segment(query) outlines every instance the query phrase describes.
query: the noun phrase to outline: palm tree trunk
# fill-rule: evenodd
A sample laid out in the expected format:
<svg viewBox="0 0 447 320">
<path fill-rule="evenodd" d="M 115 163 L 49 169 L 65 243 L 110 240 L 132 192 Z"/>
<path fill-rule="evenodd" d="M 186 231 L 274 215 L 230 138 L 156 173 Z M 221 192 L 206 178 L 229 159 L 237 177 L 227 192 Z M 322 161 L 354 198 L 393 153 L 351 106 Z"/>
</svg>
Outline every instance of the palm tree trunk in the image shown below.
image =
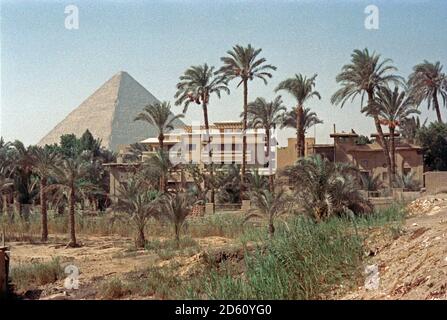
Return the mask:
<svg viewBox="0 0 447 320">
<path fill-rule="evenodd" d="M 209 122 L 208 117 L 207 104 L 203 101 L 207 98 L 203 96 L 202 100 L 202 104 L 204 119 L 206 134 L 208 145 L 210 148 L 211 139 L 209 129 Z M 210 149 L 209 154 L 210 162 L 209 169 L 209 173 L 211 177 L 211 181 L 213 178 L 213 167 L 212 156 L 212 152 Z M 211 203 L 214 203 L 215 199 L 215 192 L 214 188 L 211 188 Z"/>
<path fill-rule="evenodd" d="M 270 237 L 273 237 L 275 230 L 273 221 L 272 216 L 269 220 L 269 233 Z"/>
<path fill-rule="evenodd" d="M 436 88 L 433 92 L 433 105 L 436 111 L 437 117 L 438 122 L 442 123 L 442 119 L 439 105 L 437 95 L 437 90 Z"/>
<path fill-rule="evenodd" d="M 180 246 L 180 228 L 178 224 L 176 224 L 174 225 L 175 229 L 175 239 L 177 247 L 178 249 Z"/>
<path fill-rule="evenodd" d="M 70 196 L 69 202 L 70 200 L 69 209 L 69 213 L 70 233 L 70 241 L 68 246 L 71 247 L 76 247 L 77 245 L 76 241 L 75 228 L 75 190 L 74 183 L 73 185 L 72 183 L 69 198 Z"/>
<path fill-rule="evenodd" d="M 138 234 L 137 238 L 136 243 L 135 242 L 137 248 L 144 248 L 145 244 L 144 226 L 138 228 Z"/>
<path fill-rule="evenodd" d="M 395 128 L 392 126 L 389 127 L 390 139 L 391 158 L 391 169 L 392 177 L 393 181 L 394 181 L 396 173 L 395 154 L 395 136 L 394 138 Z"/>
<path fill-rule="evenodd" d="M 392 188 L 392 169 L 390 155 L 388 144 L 386 140 L 385 139 L 383 131 L 381 127 L 380 121 L 378 115 L 374 115 L 374 121 L 378 137 L 379 142 L 382 146 L 386 164 L 387 165 L 388 179 L 389 188 Z M 372 104 L 374 100 L 373 92 L 368 91 L 368 104 Z"/>
<path fill-rule="evenodd" d="M 266 137 L 267 141 L 266 145 L 267 149 L 265 153 L 265 156 L 267 160 L 269 163 L 269 168 L 271 168 L 270 157 L 270 130 L 269 128 L 265 128 L 266 132 Z M 274 176 L 270 171 L 269 178 L 269 183 L 270 191 L 273 192 L 274 188 Z"/>
<path fill-rule="evenodd" d="M 164 148 L 164 134 L 162 133 L 160 133 L 158 137 L 159 143 L 159 148 L 162 152 Z"/>
<path fill-rule="evenodd" d="M 297 108 L 296 112 L 297 132 L 297 158 L 303 157 L 304 155 L 304 147 L 302 139 L 302 134 L 303 130 L 302 125 L 303 109 L 303 105 L 298 105 Z"/>
<path fill-rule="evenodd" d="M 246 162 L 247 142 L 246 137 L 247 123 L 248 95 L 248 80 L 244 78 L 243 83 L 243 97 L 244 101 L 243 110 L 243 144 L 242 157 L 241 176 L 240 197 L 242 201 L 245 190 L 245 180 Z"/>
<path fill-rule="evenodd" d="M 48 226 L 47 213 L 47 209 L 46 190 L 45 190 L 47 183 L 47 179 L 46 177 L 42 177 L 40 183 L 40 194 L 41 214 L 41 223 L 42 227 L 41 240 L 45 243 L 48 239 Z"/>
</svg>

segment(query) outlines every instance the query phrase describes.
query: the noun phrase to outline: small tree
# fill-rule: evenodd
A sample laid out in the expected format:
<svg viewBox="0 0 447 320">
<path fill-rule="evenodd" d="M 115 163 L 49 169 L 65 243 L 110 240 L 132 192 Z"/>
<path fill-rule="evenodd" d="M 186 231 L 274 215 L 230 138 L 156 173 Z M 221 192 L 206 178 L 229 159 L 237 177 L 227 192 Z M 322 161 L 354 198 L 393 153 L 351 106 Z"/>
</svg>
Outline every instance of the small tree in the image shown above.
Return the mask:
<svg viewBox="0 0 447 320">
<path fill-rule="evenodd" d="M 71 158 L 64 159 L 53 168 L 53 172 L 57 182 L 54 184 L 47 187 L 47 191 L 56 191 L 55 197 L 58 199 L 68 199 L 69 209 L 70 241 L 67 247 L 77 247 L 78 245 L 76 240 L 75 223 L 75 208 L 77 200 L 86 192 L 96 188 L 95 186 L 90 183 L 85 179 L 88 175 L 88 162 L 79 157 L 73 159 Z"/>
<path fill-rule="evenodd" d="M 187 216 L 191 213 L 193 205 L 196 203 L 196 199 L 187 193 L 181 192 L 175 192 L 177 193 L 164 194 L 160 202 L 159 213 L 161 218 L 166 218 L 174 225 L 175 237 L 176 242 L 178 248 L 180 245 L 180 233 L 181 229 L 184 225 Z"/>
<path fill-rule="evenodd" d="M 278 191 L 272 191 L 265 189 L 258 189 L 251 193 L 251 200 L 256 209 L 257 212 L 253 212 L 254 210 L 245 218 L 245 222 L 246 221 L 254 217 L 268 217 L 268 231 L 271 237 L 273 236 L 275 231 L 274 222 L 275 218 L 281 214 L 284 213 L 288 202 L 283 189 L 279 189 Z"/>
<path fill-rule="evenodd" d="M 135 241 L 136 248 L 144 248 L 145 244 L 145 237 L 144 230 L 150 218 L 156 215 L 158 207 L 159 192 L 156 191 L 150 188 L 143 178 L 137 175 L 135 175 L 127 180 L 127 184 L 123 184 L 118 187 L 118 197 L 117 201 L 113 206 L 114 210 L 125 212 L 130 216 L 130 220 L 138 232 Z"/>
</svg>

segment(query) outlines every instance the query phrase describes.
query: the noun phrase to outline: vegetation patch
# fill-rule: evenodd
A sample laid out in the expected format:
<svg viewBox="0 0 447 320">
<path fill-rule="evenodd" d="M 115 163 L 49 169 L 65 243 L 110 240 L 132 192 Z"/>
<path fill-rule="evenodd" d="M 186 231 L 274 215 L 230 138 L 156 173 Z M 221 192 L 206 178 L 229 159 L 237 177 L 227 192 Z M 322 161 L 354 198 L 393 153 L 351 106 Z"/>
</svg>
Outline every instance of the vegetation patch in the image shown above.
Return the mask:
<svg viewBox="0 0 447 320">
<path fill-rule="evenodd" d="M 10 275 L 11 281 L 14 286 L 16 291 L 21 291 L 25 290 L 50 283 L 53 283 L 60 279 L 64 278 L 64 271 L 60 263 L 60 258 L 55 258 L 49 262 L 29 263 L 19 265 L 10 269 Z"/>
</svg>

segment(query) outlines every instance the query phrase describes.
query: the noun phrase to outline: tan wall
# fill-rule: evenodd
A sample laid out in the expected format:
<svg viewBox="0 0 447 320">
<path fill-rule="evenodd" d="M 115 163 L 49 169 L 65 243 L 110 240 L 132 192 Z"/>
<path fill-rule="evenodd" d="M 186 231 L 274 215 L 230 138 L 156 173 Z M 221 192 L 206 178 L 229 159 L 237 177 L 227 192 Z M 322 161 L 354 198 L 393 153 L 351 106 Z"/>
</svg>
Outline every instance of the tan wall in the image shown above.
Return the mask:
<svg viewBox="0 0 447 320">
<path fill-rule="evenodd" d="M 288 143 L 287 147 L 279 148 L 277 150 L 277 168 L 280 169 L 295 163 L 297 159 L 296 142 L 296 138 L 288 138 Z M 309 155 L 312 149 L 315 144 L 315 138 L 311 137 L 307 137 L 309 138 L 305 138 L 305 155 Z"/>
<path fill-rule="evenodd" d="M 426 172 L 424 175 L 425 182 L 425 186 L 427 193 L 434 194 L 441 192 L 447 192 L 447 171 L 433 171 L 429 172 Z"/>
</svg>

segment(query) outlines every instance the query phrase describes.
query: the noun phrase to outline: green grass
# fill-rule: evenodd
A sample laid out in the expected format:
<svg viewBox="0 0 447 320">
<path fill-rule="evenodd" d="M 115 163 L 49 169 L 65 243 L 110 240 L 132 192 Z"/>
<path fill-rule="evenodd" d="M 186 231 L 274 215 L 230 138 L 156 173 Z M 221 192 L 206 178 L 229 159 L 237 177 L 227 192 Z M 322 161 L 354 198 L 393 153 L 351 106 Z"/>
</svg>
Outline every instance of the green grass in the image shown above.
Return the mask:
<svg viewBox="0 0 447 320">
<path fill-rule="evenodd" d="M 215 267 L 206 272 L 198 279 L 191 281 L 184 292 L 185 298 L 194 299 L 320 299 L 325 297 L 336 287 L 342 284 L 346 287 L 355 286 L 362 278 L 362 249 L 365 232 L 371 227 L 379 227 L 394 228 L 402 223 L 405 213 L 400 206 L 394 206 L 388 209 L 379 211 L 369 216 L 349 218 L 345 217 L 335 217 L 321 223 L 317 223 L 304 217 L 296 217 L 289 220 L 287 224 L 279 224 L 274 238 L 270 239 L 257 233 L 253 236 L 258 236 L 262 242 L 259 249 L 252 253 L 247 252 L 244 262 L 244 273 L 240 272 L 238 268 L 230 263 Z"/>
<path fill-rule="evenodd" d="M 59 258 L 54 258 L 53 260 L 48 262 L 34 263 L 21 264 L 10 269 L 10 274 L 11 282 L 14 286 L 16 290 L 25 290 L 50 283 L 54 282 L 65 277 L 63 268 L 60 263 Z"/>
</svg>

